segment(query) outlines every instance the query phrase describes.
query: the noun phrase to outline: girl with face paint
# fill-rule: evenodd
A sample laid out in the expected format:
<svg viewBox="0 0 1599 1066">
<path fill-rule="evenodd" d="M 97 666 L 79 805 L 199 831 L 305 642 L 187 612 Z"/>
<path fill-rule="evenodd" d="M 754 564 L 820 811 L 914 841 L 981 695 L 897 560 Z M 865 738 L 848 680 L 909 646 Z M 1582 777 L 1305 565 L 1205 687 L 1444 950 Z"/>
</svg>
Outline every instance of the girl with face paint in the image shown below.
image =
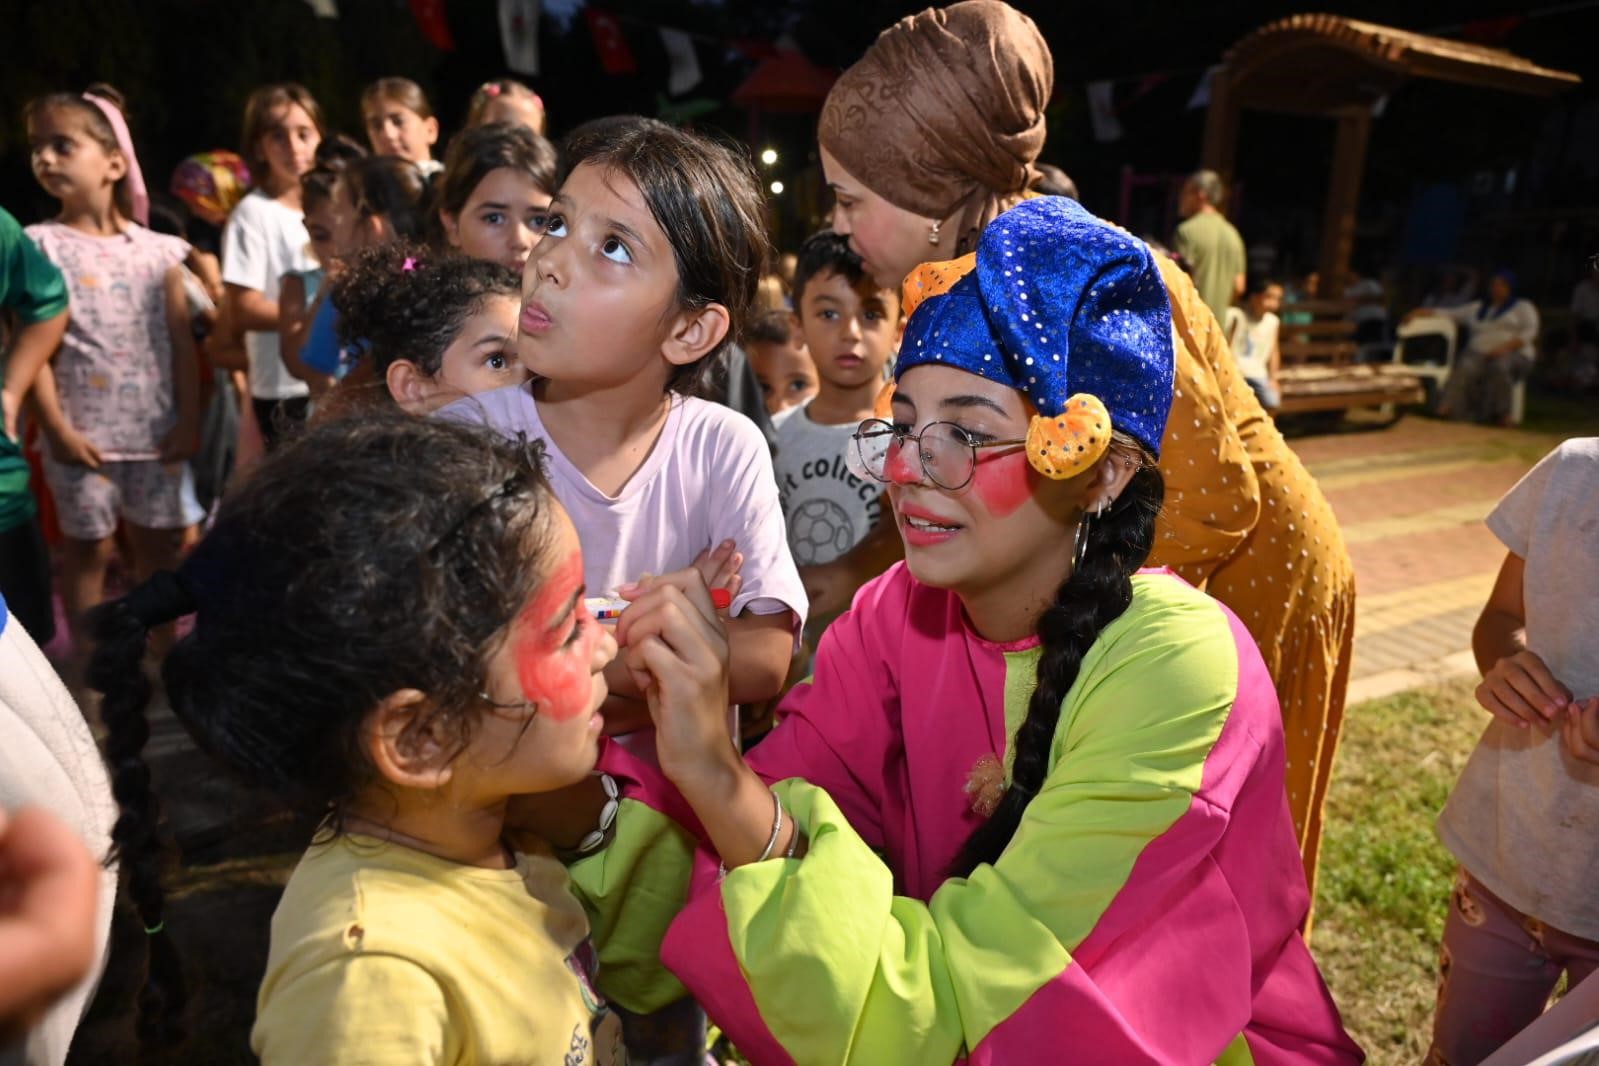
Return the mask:
<svg viewBox="0 0 1599 1066">
<path fill-rule="evenodd" d="M 173 709 L 204 750 L 323 822 L 277 907 L 251 1046 L 264 1062 L 419 1061 L 444 1049 L 451 1061 L 481 1063 L 608 1063 L 620 1046 L 620 1024 L 593 991 L 587 921 L 552 848 L 578 846 L 580 838 L 536 838 L 506 825 L 511 797 L 566 789 L 591 777 L 599 748 L 605 667 L 617 652 L 614 638 L 584 607 L 583 562 L 574 528 L 540 473 L 538 451 L 456 423 L 368 413 L 363 419 L 317 424 L 268 459 L 224 506 L 216 526 L 176 574 L 165 571 L 92 617 L 99 645 L 90 674 L 102 692 L 116 792 L 124 806 L 112 838 L 150 943 L 151 965 L 139 1031 L 147 1040 L 173 1039 L 183 1001 L 182 971 L 165 925 L 154 802 L 139 752 L 148 733 L 140 663 L 150 627 L 192 611 L 197 623 L 163 664 Z"/>
<path fill-rule="evenodd" d="M 1360 1061 L 1298 930 L 1309 902 L 1283 792 L 1283 739 L 1275 696 L 1259 653 L 1236 616 L 1168 571 L 1145 570 L 1163 490 L 1153 458 L 1167 421 L 1173 364 L 1170 306 L 1149 249 L 1063 198 L 1035 198 L 997 217 L 963 260 L 924 266 L 907 285 L 908 320 L 888 416 L 861 423 L 853 467 L 887 485 L 906 560 L 864 588 L 819 644 L 814 675 L 783 702 L 779 726 L 744 761 L 715 731 L 726 652 L 694 581 L 658 582 L 641 594 L 623 639 L 628 667 L 646 673 L 662 773 L 608 748 L 601 763 L 628 781 L 619 837 L 606 854 L 573 866 L 581 894 L 610 921 L 621 914 L 619 994 L 649 989 L 649 896 L 672 898 L 666 823 L 688 827 L 721 858 L 700 857 L 683 911 L 664 919 L 660 957 L 753 1062 L 988 1063 L 1038 1061 L 1043 1039 L 1060 1059 L 1163 1063 Z"/>
</svg>

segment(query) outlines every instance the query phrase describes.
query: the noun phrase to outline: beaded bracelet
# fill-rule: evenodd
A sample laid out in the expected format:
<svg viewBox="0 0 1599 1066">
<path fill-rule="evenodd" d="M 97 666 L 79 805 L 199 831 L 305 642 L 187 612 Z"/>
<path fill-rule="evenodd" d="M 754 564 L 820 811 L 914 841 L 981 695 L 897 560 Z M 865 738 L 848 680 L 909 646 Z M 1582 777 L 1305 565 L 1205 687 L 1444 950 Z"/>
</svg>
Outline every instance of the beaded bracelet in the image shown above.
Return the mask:
<svg viewBox="0 0 1599 1066">
<path fill-rule="evenodd" d="M 607 834 L 616 820 L 619 809 L 619 789 L 614 778 L 607 773 L 600 772 L 599 776 L 602 788 L 607 798 L 600 816 L 598 828 L 585 835 L 578 844 L 576 850 L 581 855 L 592 853 L 604 844 Z"/>
</svg>

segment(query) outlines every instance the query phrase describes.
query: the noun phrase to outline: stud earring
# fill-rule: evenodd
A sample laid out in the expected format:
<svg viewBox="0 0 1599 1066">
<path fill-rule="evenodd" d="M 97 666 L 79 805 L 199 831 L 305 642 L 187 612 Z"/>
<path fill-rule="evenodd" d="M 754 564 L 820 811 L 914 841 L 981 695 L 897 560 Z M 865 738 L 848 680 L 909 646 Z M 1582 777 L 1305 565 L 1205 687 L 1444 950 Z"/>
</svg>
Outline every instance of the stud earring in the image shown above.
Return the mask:
<svg viewBox="0 0 1599 1066">
<path fill-rule="evenodd" d="M 928 243 L 933 246 L 937 246 L 940 242 L 941 221 L 934 221 L 930 227 L 928 239 Z"/>
</svg>

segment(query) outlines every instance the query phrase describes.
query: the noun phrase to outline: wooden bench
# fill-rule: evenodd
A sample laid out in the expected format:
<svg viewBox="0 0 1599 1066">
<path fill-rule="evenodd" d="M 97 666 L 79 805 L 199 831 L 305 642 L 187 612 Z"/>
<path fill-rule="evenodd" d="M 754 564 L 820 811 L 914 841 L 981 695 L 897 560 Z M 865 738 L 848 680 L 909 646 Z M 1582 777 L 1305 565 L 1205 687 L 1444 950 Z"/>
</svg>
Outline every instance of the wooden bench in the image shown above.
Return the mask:
<svg viewBox="0 0 1599 1066">
<path fill-rule="evenodd" d="M 1280 414 L 1347 410 L 1351 408 L 1424 403 L 1426 396 L 1422 380 L 1402 366 L 1391 363 L 1365 364 L 1357 362 L 1356 324 L 1348 317 L 1354 303 L 1344 300 L 1309 300 L 1284 305 L 1281 313 L 1286 319 L 1311 314 L 1311 321 L 1283 322 L 1280 333 Z"/>
</svg>

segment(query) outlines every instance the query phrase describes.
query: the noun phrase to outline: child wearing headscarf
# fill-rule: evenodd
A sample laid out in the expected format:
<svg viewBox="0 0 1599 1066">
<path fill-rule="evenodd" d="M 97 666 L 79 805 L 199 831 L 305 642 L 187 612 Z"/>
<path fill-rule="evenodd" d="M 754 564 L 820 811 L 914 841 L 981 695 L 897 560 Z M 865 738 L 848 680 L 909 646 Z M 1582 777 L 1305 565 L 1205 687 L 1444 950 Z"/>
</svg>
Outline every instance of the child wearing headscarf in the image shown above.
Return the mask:
<svg viewBox="0 0 1599 1066">
<path fill-rule="evenodd" d="M 1439 416 L 1505 425 L 1514 424 L 1513 395 L 1515 387 L 1527 378 L 1535 358 L 1541 318 L 1533 302 L 1517 296 L 1516 274 L 1503 268 L 1490 278 L 1487 297 L 1458 307 L 1420 309 L 1412 314 L 1449 317 L 1470 330 L 1469 339 L 1446 383 L 1437 410 Z"/>
</svg>

